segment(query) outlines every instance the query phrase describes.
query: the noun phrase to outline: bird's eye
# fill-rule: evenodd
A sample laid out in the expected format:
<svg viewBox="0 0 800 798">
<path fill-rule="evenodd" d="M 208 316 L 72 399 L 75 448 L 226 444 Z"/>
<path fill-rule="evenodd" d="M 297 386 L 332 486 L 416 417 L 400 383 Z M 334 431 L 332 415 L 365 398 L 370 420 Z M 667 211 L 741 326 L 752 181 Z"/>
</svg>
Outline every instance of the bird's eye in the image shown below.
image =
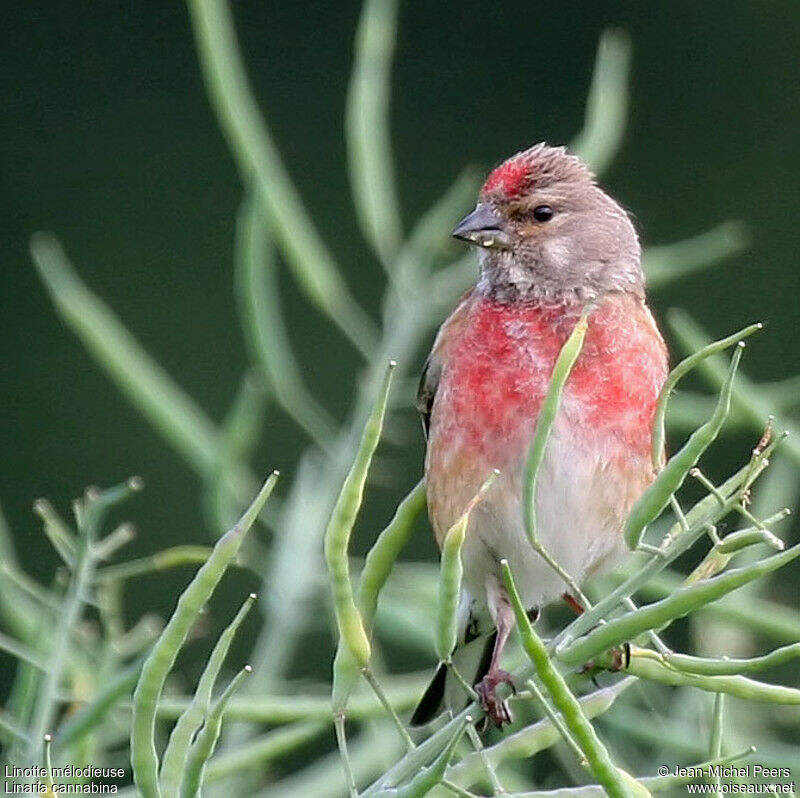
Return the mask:
<svg viewBox="0 0 800 798">
<path fill-rule="evenodd" d="M 533 216 L 536 221 L 545 222 L 551 219 L 554 213 L 553 209 L 548 205 L 539 205 L 533 211 Z"/>
</svg>

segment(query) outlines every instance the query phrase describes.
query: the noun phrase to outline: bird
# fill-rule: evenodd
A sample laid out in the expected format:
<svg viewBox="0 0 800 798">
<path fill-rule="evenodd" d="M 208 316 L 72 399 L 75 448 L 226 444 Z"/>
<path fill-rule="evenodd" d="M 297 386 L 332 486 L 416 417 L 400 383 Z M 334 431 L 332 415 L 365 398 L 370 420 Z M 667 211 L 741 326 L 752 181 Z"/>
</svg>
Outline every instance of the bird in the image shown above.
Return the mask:
<svg viewBox="0 0 800 798">
<path fill-rule="evenodd" d="M 490 173 L 480 189 L 477 204 L 451 234 L 477 249 L 479 272 L 475 285 L 465 293 L 438 332 L 420 378 L 417 403 L 426 439 L 425 474 L 429 519 L 439 545 L 493 470 L 500 473 L 471 512 L 462 549 L 463 579 L 458 621 L 458 650 L 478 638 L 486 640 L 475 668 L 474 685 L 487 720 L 500 727 L 512 721 L 508 707 L 495 690 L 512 679 L 501 667 L 501 655 L 516 620 L 502 577 L 501 561 L 508 561 L 527 615 L 534 621 L 542 607 L 563 597 L 574 606 L 578 603 L 561 577 L 537 554 L 527 536 L 523 514 L 523 474 L 538 417 L 560 349 L 583 315 L 589 320 L 582 348 L 566 384 L 538 474 L 534 502 L 539 542 L 577 584 L 620 563 L 625 551 L 623 528 L 627 513 L 656 476 L 665 454 L 652 455 L 652 427 L 657 402 L 668 373 L 667 348 L 647 303 L 638 236 L 629 214 L 601 188 L 589 167 L 566 148 L 539 143 L 508 158 Z M 445 695 L 448 665 L 442 663 L 411 717 L 412 726 L 424 724 L 439 714 Z"/>
</svg>

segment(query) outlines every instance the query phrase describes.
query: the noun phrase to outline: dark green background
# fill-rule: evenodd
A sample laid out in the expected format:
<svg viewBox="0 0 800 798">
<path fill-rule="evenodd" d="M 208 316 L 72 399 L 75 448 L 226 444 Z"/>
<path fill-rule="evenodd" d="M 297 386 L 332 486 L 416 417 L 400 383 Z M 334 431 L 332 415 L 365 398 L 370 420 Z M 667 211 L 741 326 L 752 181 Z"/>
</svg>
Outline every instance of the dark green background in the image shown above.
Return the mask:
<svg viewBox="0 0 800 798">
<path fill-rule="evenodd" d="M 56 317 L 27 255 L 27 238 L 38 228 L 57 232 L 82 276 L 118 313 L 142 343 L 215 419 L 222 418 L 246 364 L 232 293 L 232 241 L 241 185 L 204 93 L 186 11 L 182 4 L 129 2 L 7 4 L 0 29 L 2 68 L 2 266 L 0 270 L 2 394 L 0 500 L 17 537 L 22 560 L 34 575 L 49 581 L 56 562 L 30 509 L 33 498 L 47 494 L 61 509 L 89 483 L 111 484 L 134 472 L 143 475 L 148 490 L 125 509 L 141 532 L 130 553 L 149 552 L 170 543 L 207 541 L 198 481 L 118 393 Z M 748 350 L 744 370 L 762 380 L 800 373 L 797 333 L 800 98 L 800 16 L 795 2 L 434 3 L 403 2 L 393 85 L 392 120 L 398 179 L 407 226 L 429 205 L 468 163 L 485 168 L 534 141 L 568 142 L 580 127 L 598 36 L 606 25 L 622 26 L 633 37 L 634 53 L 630 123 L 621 153 L 603 182 L 635 215 L 645 243 L 667 243 L 731 218 L 746 219 L 753 239 L 748 252 L 653 295 L 656 314 L 673 305 L 683 305 L 713 333 L 726 333 L 758 317 L 769 325 Z M 353 291 L 376 318 L 383 276 L 357 233 L 349 196 L 343 139 L 343 112 L 358 5 L 234 2 L 232 4 L 249 73 L 272 132 L 316 222 L 338 257 Z M 317 396 L 342 418 L 350 405 L 357 362 L 346 343 L 314 314 L 285 279 L 287 314 L 296 349 Z M 277 466 L 290 478 L 304 439 L 278 412 L 270 411 L 257 465 L 263 470 Z M 420 471 L 421 441 L 415 434 L 395 479 L 366 509 L 378 524 Z M 170 605 L 171 590 L 142 592 L 136 612 Z M 727 440 L 741 458 L 752 440 Z M 433 551 L 428 539 L 418 541 L 417 555 Z"/>
</svg>

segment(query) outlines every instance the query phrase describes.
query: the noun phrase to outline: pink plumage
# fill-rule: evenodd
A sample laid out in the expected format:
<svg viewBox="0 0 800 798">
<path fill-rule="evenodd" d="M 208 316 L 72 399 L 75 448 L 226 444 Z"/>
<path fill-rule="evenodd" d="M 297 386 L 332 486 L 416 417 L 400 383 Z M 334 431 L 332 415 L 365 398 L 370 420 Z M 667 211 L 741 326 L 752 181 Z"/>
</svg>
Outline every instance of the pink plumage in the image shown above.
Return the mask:
<svg viewBox="0 0 800 798">
<path fill-rule="evenodd" d="M 471 293 L 442 327 L 433 352 L 443 366 L 431 419 L 427 466 L 430 515 L 437 537 L 440 541 L 493 467 L 501 470 L 499 490 L 510 467 L 515 474 L 523 465 L 558 354 L 582 312 L 580 303 L 567 306 L 518 303 L 511 306 Z M 591 314 L 582 352 L 563 391 L 561 423 L 581 445 L 573 455 L 601 458 L 608 463 L 637 462 L 642 486 L 653 477 L 650 466 L 652 421 L 657 399 L 667 371 L 664 345 L 646 306 L 634 297 L 612 297 L 602 302 Z"/>
<path fill-rule="evenodd" d="M 512 157 L 492 172 L 481 189 L 478 206 L 453 232 L 479 249 L 480 277 L 440 329 L 423 375 L 418 402 L 428 430 L 426 476 L 429 515 L 439 544 L 494 468 L 501 474 L 472 512 L 462 553 L 464 569 L 464 629 L 488 615 L 497 630 L 491 661 L 476 686 L 488 717 L 499 726 L 509 721 L 507 706 L 494 695 L 496 686 L 510 677 L 498 666 L 503 647 L 514 621 L 500 573 L 499 561 L 508 560 L 525 607 L 533 611 L 564 594 L 568 586 L 531 546 L 524 525 L 522 503 L 525 464 L 557 356 L 584 310 L 588 312 L 588 327 L 582 350 L 568 379 L 538 475 L 535 505 L 539 541 L 577 583 L 617 562 L 624 552 L 622 529 L 629 509 L 655 477 L 651 448 L 654 410 L 667 374 L 667 355 L 663 340 L 646 305 L 638 239 L 627 214 L 596 183 L 586 165 L 563 149 L 538 145 Z M 435 692 L 443 683 L 438 678 L 426 694 L 414 719 L 423 721 L 435 707 Z"/>
</svg>

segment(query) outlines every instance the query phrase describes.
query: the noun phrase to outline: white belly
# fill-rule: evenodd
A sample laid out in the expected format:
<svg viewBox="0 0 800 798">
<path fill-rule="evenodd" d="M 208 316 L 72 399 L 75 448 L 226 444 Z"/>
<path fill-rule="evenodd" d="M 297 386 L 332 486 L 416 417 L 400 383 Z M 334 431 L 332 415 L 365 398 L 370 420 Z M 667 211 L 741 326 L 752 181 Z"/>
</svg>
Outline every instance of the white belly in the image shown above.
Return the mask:
<svg viewBox="0 0 800 798">
<path fill-rule="evenodd" d="M 588 450 L 559 432 L 557 426 L 551 434 L 545 458 L 539 470 L 536 498 L 536 515 L 539 541 L 564 570 L 580 584 L 592 573 L 612 567 L 624 553 L 622 526 L 630 504 L 639 493 L 640 480 L 627 478 L 609 466 L 608 452 L 601 445 Z M 464 566 L 464 587 L 474 600 L 474 608 L 480 611 L 486 606 L 486 594 L 502 581 L 498 564 L 507 558 L 526 609 L 545 606 L 569 590 L 562 579 L 531 547 L 524 525 L 522 507 L 522 465 L 510 463 L 473 513 L 462 553 Z"/>
</svg>

